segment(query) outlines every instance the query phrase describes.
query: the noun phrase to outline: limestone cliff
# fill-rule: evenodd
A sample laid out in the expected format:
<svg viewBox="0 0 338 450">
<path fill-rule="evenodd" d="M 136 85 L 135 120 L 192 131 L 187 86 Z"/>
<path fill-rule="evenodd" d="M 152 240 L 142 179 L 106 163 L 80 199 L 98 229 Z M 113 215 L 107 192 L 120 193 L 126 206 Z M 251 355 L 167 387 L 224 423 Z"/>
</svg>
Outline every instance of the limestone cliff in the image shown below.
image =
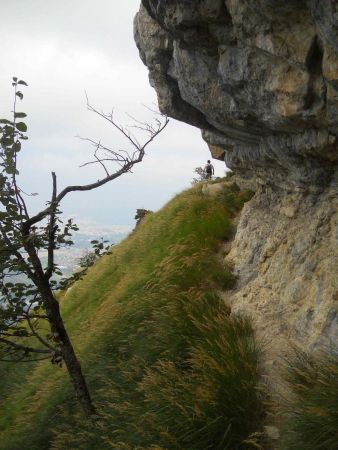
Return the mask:
<svg viewBox="0 0 338 450">
<path fill-rule="evenodd" d="M 245 207 L 239 221 L 236 237 L 227 256 L 238 276 L 237 289 L 229 296 L 233 311 L 249 313 L 257 325 L 258 333 L 280 353 L 291 342 L 310 350 L 322 348 L 338 352 L 338 142 L 338 6 L 335 0 L 194 0 L 144 0 L 135 20 L 135 38 L 142 59 L 149 69 L 150 81 L 158 95 L 160 109 L 167 115 L 199 127 L 215 158 L 222 159 L 243 180 L 255 189 L 256 195 Z M 269 355 L 273 364 L 275 354 L 273 350 Z"/>
</svg>

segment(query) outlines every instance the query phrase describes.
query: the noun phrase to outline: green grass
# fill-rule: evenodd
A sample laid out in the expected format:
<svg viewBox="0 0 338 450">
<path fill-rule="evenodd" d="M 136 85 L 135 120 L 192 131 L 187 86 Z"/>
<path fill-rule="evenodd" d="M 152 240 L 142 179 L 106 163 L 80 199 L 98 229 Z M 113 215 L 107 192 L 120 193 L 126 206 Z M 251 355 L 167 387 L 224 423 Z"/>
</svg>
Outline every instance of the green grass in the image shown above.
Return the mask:
<svg viewBox="0 0 338 450">
<path fill-rule="evenodd" d="M 284 427 L 281 448 L 285 450 L 338 450 L 338 360 L 327 355 L 317 356 L 311 356 L 305 353 L 298 352 L 295 358 L 288 362 L 288 375 L 287 379 L 292 393 L 291 400 L 284 405 L 285 409 L 286 421 Z"/>
<path fill-rule="evenodd" d="M 115 449 L 227 449 L 231 450 L 253 448 L 242 442 L 259 429 L 264 410 L 258 385 L 259 354 L 250 323 L 244 318 L 230 316 L 228 307 L 218 294 L 219 290 L 232 287 L 236 281 L 230 269 L 224 265 L 217 253 L 221 241 L 229 239 L 233 233 L 232 217 L 250 196 L 233 186 L 219 198 L 213 199 L 202 196 L 199 185 L 175 198 L 159 212 L 146 217 L 132 234 L 92 268 L 86 278 L 75 285 L 62 299 L 62 313 L 80 359 L 93 397 L 100 413 L 100 419 L 87 423 L 78 408 L 65 370 L 45 363 L 17 367 L 0 365 L 0 370 L 5 388 L 1 389 L 0 448 L 5 450 L 90 449 L 96 450 Z"/>
</svg>

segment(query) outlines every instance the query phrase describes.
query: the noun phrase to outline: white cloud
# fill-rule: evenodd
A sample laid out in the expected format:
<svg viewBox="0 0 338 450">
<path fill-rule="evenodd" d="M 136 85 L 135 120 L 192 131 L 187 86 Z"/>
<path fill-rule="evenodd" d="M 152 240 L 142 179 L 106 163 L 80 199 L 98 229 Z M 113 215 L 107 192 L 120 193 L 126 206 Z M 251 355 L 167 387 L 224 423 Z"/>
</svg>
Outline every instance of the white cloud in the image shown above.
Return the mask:
<svg viewBox="0 0 338 450">
<path fill-rule="evenodd" d="M 29 199 L 34 211 L 44 206 L 50 195 L 50 171 L 57 171 L 59 187 L 73 183 L 85 183 L 100 176 L 94 167 L 79 169 L 79 165 L 90 158 L 90 148 L 74 137 L 78 135 L 99 140 L 114 148 L 126 148 L 121 135 L 117 134 L 103 121 L 86 110 L 84 90 L 86 90 L 92 104 L 107 111 L 114 105 L 118 119 L 125 123 L 131 123 L 124 111 L 142 120 L 149 120 L 149 114 L 141 104 L 151 105 L 156 99 L 156 94 L 149 85 L 147 71 L 139 58 L 132 32 L 133 18 L 139 7 L 139 0 L 129 0 L 125 2 L 115 2 L 111 0 L 61 0 L 54 2 L 43 0 L 12 0 L 1 5 L 0 117 L 6 117 L 12 106 L 11 77 L 15 75 L 21 77 L 29 83 L 21 108 L 28 114 L 29 138 L 20 157 L 21 179 L 22 186 L 26 192 L 39 192 L 40 196 Z M 174 194 L 190 184 L 194 167 L 204 164 L 209 155 L 206 144 L 202 141 L 199 131 L 187 125 L 172 121 L 169 127 L 150 147 L 143 163 L 135 169 L 133 175 L 127 175 L 96 191 L 85 194 L 75 194 L 66 199 L 62 207 L 67 215 L 75 214 L 94 219 L 104 224 L 117 223 L 132 223 L 136 208 L 157 209 Z M 217 174 L 224 175 L 224 164 L 215 162 Z"/>
</svg>

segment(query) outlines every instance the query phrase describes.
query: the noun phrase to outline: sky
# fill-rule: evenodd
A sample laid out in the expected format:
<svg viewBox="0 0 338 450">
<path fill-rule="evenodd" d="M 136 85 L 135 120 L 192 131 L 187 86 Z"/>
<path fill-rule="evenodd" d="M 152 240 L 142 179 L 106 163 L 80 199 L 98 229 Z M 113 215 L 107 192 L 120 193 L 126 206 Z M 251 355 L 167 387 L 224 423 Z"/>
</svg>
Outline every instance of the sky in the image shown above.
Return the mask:
<svg viewBox="0 0 338 450">
<path fill-rule="evenodd" d="M 13 102 L 12 75 L 24 80 L 30 85 L 23 89 L 24 97 L 18 109 L 27 113 L 28 137 L 19 160 L 20 176 L 19 180 L 20 188 L 27 193 L 36 193 L 40 195 L 26 198 L 33 212 L 40 210 L 49 199 L 51 190 L 51 171 L 56 171 L 59 189 L 70 184 L 86 184 L 100 178 L 102 174 L 99 167 L 90 166 L 78 167 L 90 160 L 93 150 L 88 143 L 78 137 L 99 140 L 108 147 L 115 149 L 123 149 L 127 147 L 121 135 L 117 133 L 105 122 L 86 108 L 86 92 L 91 104 L 98 109 L 108 112 L 114 109 L 114 116 L 121 124 L 131 125 L 130 115 L 142 121 L 150 121 L 151 115 L 146 107 L 156 108 L 157 101 L 155 92 L 149 85 L 147 69 L 140 59 L 133 38 L 133 18 L 139 7 L 140 0 L 126 0 L 122 2 L 111 0 L 19 0 L 1 1 L 1 20 L 0 37 L 1 47 L 0 70 L 0 118 L 9 118 Z M 198 129 L 171 119 L 167 128 L 150 146 L 142 163 L 135 167 L 132 174 L 126 174 L 107 185 L 91 192 L 69 194 L 61 205 L 64 215 L 94 226 L 133 225 L 136 208 L 143 208 L 156 211 L 177 193 L 190 186 L 194 168 L 205 164 L 211 154 Z M 213 161 L 216 175 L 224 176 L 225 166 L 219 161 Z"/>
</svg>

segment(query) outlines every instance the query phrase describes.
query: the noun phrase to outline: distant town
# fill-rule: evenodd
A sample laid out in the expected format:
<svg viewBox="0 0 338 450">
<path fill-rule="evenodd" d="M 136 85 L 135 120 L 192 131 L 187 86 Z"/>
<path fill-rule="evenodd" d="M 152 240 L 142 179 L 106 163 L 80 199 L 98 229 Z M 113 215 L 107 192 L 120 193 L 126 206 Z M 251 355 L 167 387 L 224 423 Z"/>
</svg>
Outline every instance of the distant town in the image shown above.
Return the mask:
<svg viewBox="0 0 338 450">
<path fill-rule="evenodd" d="M 89 229 L 83 232 L 81 230 L 73 235 L 74 245 L 67 248 L 62 248 L 56 252 L 56 262 L 66 277 L 72 274 L 79 266 L 79 261 L 82 256 L 91 251 L 91 241 L 95 239 L 100 239 L 102 238 L 113 245 L 118 243 L 128 235 L 132 228 L 128 226 L 112 226 L 110 230 L 107 230 L 108 227 L 103 230 L 98 230 L 97 234 L 95 233 L 95 229 Z"/>
</svg>

